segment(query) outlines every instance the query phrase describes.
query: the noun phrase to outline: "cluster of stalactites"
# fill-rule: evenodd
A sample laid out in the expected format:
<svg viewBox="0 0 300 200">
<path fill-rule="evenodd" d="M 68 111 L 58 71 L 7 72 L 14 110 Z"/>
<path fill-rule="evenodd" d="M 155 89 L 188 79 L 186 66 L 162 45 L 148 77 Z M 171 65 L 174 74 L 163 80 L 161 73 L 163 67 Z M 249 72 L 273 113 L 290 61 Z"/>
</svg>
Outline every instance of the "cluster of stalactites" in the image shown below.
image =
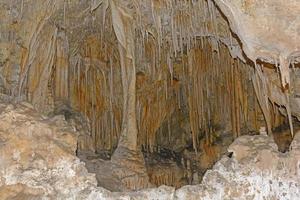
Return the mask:
<svg viewBox="0 0 300 200">
<path fill-rule="evenodd" d="M 134 1 L 134 25 L 136 29 L 133 36 L 135 51 L 133 58 L 136 64 L 137 78 L 137 103 L 136 107 L 139 135 L 139 143 L 147 146 L 150 151 L 155 144 L 155 135 L 162 123 L 172 116 L 175 108 L 186 102 L 188 108 L 193 140 L 195 151 L 198 147 L 198 139 L 203 133 L 209 142 L 213 140 L 211 127 L 221 121 L 231 120 L 232 129 L 235 137 L 239 136 L 242 124 L 256 116 L 249 115 L 249 102 L 252 92 L 248 87 L 249 73 L 246 65 L 237 60 L 233 60 L 225 47 L 220 45 L 218 38 L 223 37 L 232 38 L 228 25 L 222 26 L 225 22 L 212 0 L 186 1 L 167 0 L 163 1 L 144 1 Z M 45 109 L 45 105 L 54 104 L 57 99 L 69 102 L 73 108 L 84 114 L 89 120 L 91 127 L 91 133 L 96 149 L 113 149 L 116 145 L 121 131 L 122 115 L 122 87 L 120 69 L 120 58 L 117 46 L 118 35 L 113 33 L 113 16 L 109 8 L 110 4 L 101 0 L 102 12 L 100 36 L 90 42 L 88 37 L 80 43 L 78 48 L 83 51 L 77 51 L 69 57 L 68 34 L 54 26 L 47 23 L 43 19 L 36 27 L 21 61 L 21 72 L 18 91 L 20 95 L 25 92 L 29 100 L 33 102 L 37 108 Z M 69 18 L 65 12 L 63 18 Z"/>
<path fill-rule="evenodd" d="M 213 42 L 216 50 L 221 38 L 228 38 L 221 42 L 229 41 L 227 45 L 233 45 L 235 41 L 232 36 L 228 25 L 226 21 L 222 16 L 212 0 L 201 0 L 197 1 L 191 0 L 186 1 L 166 0 L 161 1 L 141 1 L 137 3 L 136 10 L 136 29 L 141 33 L 136 36 L 147 40 L 150 37 L 155 38 L 158 49 L 158 55 L 161 55 L 160 51 L 165 47 L 169 48 L 168 55 L 169 57 L 175 59 L 179 54 L 183 55 L 195 46 L 198 37 L 209 37 L 214 38 Z"/>
<path fill-rule="evenodd" d="M 233 59 L 230 55 L 228 49 L 222 44 L 218 53 L 214 53 L 209 41 L 204 41 L 203 46 L 190 51 L 186 57 L 185 84 L 184 92 L 187 96 L 187 101 L 189 109 L 189 116 L 193 142 L 193 146 L 196 152 L 199 149 L 200 139 L 204 137 L 207 144 L 212 144 L 218 135 L 230 130 L 235 138 L 241 135 L 241 129 L 246 127 L 249 131 L 257 129 L 257 117 L 259 110 L 256 106 L 256 99 L 251 95 L 254 92 L 250 82 L 251 68 L 247 65 L 238 60 Z"/>
<path fill-rule="evenodd" d="M 281 113 L 287 117 L 289 124 L 292 138 L 294 134 L 294 130 L 292 121 L 292 113 L 290 100 L 291 88 L 291 84 L 289 76 L 290 76 L 290 72 L 289 65 L 285 66 L 286 68 L 282 67 L 280 70 L 281 76 L 288 77 L 284 82 L 280 81 L 279 74 L 273 71 L 267 72 L 271 70 L 265 69 L 263 72 L 263 65 L 255 64 L 255 72 L 252 77 L 253 84 L 257 98 L 264 116 L 265 122 L 266 122 L 267 130 L 268 134 L 272 134 L 272 128 L 276 127 L 276 123 L 274 126 L 274 111 L 278 112 L 279 108 Z M 284 105 L 285 111 L 280 108 Z M 273 79 L 275 74 L 275 80 Z M 277 68 L 277 65 L 274 66 Z"/>
<path fill-rule="evenodd" d="M 205 133 L 207 140 L 211 142 L 211 127 L 221 120 L 226 120 L 225 113 L 232 113 L 234 134 L 239 136 L 240 124 L 240 111 L 239 104 L 244 102 L 246 92 L 242 91 L 241 79 L 237 80 L 229 69 L 236 69 L 231 66 L 232 59 L 229 54 L 222 57 L 224 49 L 220 51 L 218 42 L 214 38 L 221 34 L 219 30 L 218 11 L 211 0 L 206 1 L 151 1 L 151 20 L 153 20 L 153 27 L 145 27 L 143 22 L 146 17 L 137 11 L 136 31 L 134 36 L 135 48 L 135 59 L 137 75 L 137 103 L 136 107 L 139 135 L 139 143 L 145 145 L 151 152 L 155 143 L 155 135 L 162 123 L 171 117 L 176 107 L 180 108 L 185 101 L 188 105 L 190 122 L 195 151 L 197 148 L 199 135 Z M 120 58 L 118 54 L 116 38 L 113 33 L 112 26 L 113 20 L 108 16 L 112 13 L 107 11 L 109 5 L 102 4 L 102 20 L 103 28 L 100 32 L 100 37 L 92 39 L 88 38 L 81 43 L 81 49 L 68 59 L 67 55 L 68 48 L 65 44 L 64 51 L 58 46 L 52 47 L 50 42 L 49 52 L 39 58 L 49 63 L 47 70 L 40 69 L 33 73 L 36 65 L 31 66 L 31 72 L 23 72 L 34 82 L 42 70 L 46 77 L 44 84 L 57 91 L 45 93 L 45 87 L 37 93 L 34 84 L 28 82 L 28 87 L 34 89 L 28 93 L 30 101 L 35 100 L 30 97 L 31 93 L 36 93 L 40 95 L 38 99 L 51 95 L 56 99 L 63 94 L 67 94 L 64 98 L 69 101 L 72 107 L 84 114 L 90 123 L 92 140 L 96 149 L 114 149 L 120 136 L 122 119 L 122 87 L 120 69 Z M 56 65 L 46 59 L 52 59 L 54 53 L 59 60 Z M 222 67 L 219 60 L 227 60 L 226 67 Z M 200 38 L 200 42 L 198 36 L 209 36 L 210 40 Z M 214 46 L 209 51 L 203 51 L 209 46 Z M 37 105 L 45 106 L 47 102 L 41 102 Z M 144 2 L 142 0 L 137 8 L 141 8 Z M 221 94 L 227 83 L 226 93 Z M 32 41 L 34 46 L 43 46 Z M 213 50 L 218 50 L 219 54 L 213 53 Z M 65 92 L 65 87 L 69 87 L 69 91 Z M 179 88 L 183 88 L 183 92 L 179 93 Z M 221 102 L 226 102 L 227 106 L 223 106 Z M 56 44 L 56 36 L 54 31 L 54 39 Z M 232 81 L 237 81 L 238 85 L 232 83 Z M 183 77 L 179 71 L 186 74 Z M 228 73 L 221 73 L 228 69 Z M 231 75 L 225 77 L 230 71 Z M 38 87 L 43 86 L 38 82 Z M 68 66 L 68 60 L 72 63 Z M 211 101 L 213 95 L 215 100 Z M 170 135 L 173 131 L 169 129 Z M 223 80 L 224 84 L 220 84 Z"/>
</svg>

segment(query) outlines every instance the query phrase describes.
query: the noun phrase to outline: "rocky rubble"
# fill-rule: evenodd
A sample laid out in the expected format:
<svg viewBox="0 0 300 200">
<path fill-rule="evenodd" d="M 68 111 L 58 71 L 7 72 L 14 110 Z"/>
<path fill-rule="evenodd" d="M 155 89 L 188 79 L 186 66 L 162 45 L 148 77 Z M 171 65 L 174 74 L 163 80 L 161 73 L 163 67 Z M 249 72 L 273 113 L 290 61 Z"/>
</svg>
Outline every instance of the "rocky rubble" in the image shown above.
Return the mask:
<svg viewBox="0 0 300 200">
<path fill-rule="evenodd" d="M 297 133 L 291 146 L 291 150 L 286 153 L 279 152 L 277 146 L 271 138 L 266 135 L 244 136 L 237 139 L 227 150 L 233 153 L 231 157 L 225 156 L 215 164 L 212 170 L 207 171 L 204 177 L 201 185 L 195 186 L 186 186 L 175 192 L 178 199 L 231 199 L 258 199 L 274 199 L 287 200 L 300 199 L 300 134 Z"/>
<path fill-rule="evenodd" d="M 77 144 L 77 134 L 66 122 L 62 116 L 57 116 L 49 119 L 41 116 L 28 105 L 19 105 L 15 106 L 11 105 L 0 104 L 0 173 L 0 199 L 42 199 L 68 199 L 81 198 L 89 187 L 96 186 L 96 181 L 94 175 L 88 173 L 84 165 L 75 155 Z"/>
<path fill-rule="evenodd" d="M 57 116 L 50 118 L 39 115 L 29 104 L 15 105 L 2 104 L 0 106 L 0 199 L 103 199 L 211 199 L 288 199 L 300 199 L 300 134 L 296 134 L 290 151 L 284 154 L 279 152 L 276 145 L 271 138 L 265 135 L 243 136 L 237 139 L 229 148 L 229 152 L 233 153 L 231 157 L 225 156 L 215 164 L 212 170 L 207 171 L 201 184 L 193 186 L 186 186 L 176 190 L 171 187 L 164 186 L 138 191 L 117 193 L 98 187 L 95 175 L 88 173 L 83 162 L 78 159 L 75 154 L 78 134 L 65 120 L 63 116 Z"/>
</svg>

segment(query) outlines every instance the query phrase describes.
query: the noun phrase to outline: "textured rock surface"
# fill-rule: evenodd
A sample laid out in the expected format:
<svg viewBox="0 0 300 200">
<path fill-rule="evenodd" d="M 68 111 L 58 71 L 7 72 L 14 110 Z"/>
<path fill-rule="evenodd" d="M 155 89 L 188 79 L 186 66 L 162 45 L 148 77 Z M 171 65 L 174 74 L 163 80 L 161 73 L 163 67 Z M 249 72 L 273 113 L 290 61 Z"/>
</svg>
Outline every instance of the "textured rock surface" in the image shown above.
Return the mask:
<svg viewBox="0 0 300 200">
<path fill-rule="evenodd" d="M 300 181 L 300 134 L 297 133 L 292 143 L 290 152 L 283 154 L 277 151 L 277 145 L 267 136 L 263 135 L 239 137 L 230 147 L 228 151 L 233 152 L 232 158 L 225 156 L 210 170 L 205 175 L 202 184 L 194 186 L 186 186 L 177 190 L 173 188 L 164 186 L 135 192 L 119 193 L 113 193 L 96 186 L 96 180 L 94 175 L 88 173 L 84 165 L 75 155 L 77 135 L 60 115 L 53 118 L 44 118 L 39 115 L 27 104 L 14 106 L 12 105 L 0 104 L 0 171 L 0 199 L 165 199 L 266 199 L 300 199 L 299 187 Z"/>
<path fill-rule="evenodd" d="M 236 32 L 243 43 L 243 49 L 248 56 L 252 59 L 261 58 L 268 61 L 280 63 L 280 56 L 287 58 L 291 61 L 299 57 L 300 49 L 299 41 L 300 37 L 299 33 L 300 29 L 299 10 L 300 12 L 300 2 L 296 0 L 283 1 L 277 0 L 216 0 L 221 9 L 229 19 L 232 29 Z"/>
<path fill-rule="evenodd" d="M 284 90 L 289 89 L 289 94 L 288 101 L 282 91 L 274 87 L 268 86 L 269 92 L 264 92 L 272 102 L 276 102 L 276 104 L 284 106 L 287 108 L 287 113 L 291 112 L 295 116 L 299 118 L 300 114 L 299 110 L 300 102 L 298 97 L 297 84 L 294 77 L 298 77 L 297 72 L 291 70 L 291 65 L 299 64 L 300 50 L 300 46 L 299 42 L 300 36 L 300 22 L 299 18 L 300 6 L 300 2 L 297 0 L 282 1 L 278 0 L 215 0 L 215 1 L 229 20 L 231 29 L 237 34 L 243 45 L 243 50 L 249 59 L 256 63 L 257 59 L 274 64 L 280 73 L 281 85 Z M 269 76 L 267 74 L 263 73 L 260 78 L 264 79 Z M 266 80 L 267 84 L 272 84 L 271 80 Z M 288 111 L 290 107 L 292 111 Z"/>
<path fill-rule="evenodd" d="M 25 199 L 31 199 L 43 197 L 59 198 L 63 199 L 67 198 L 80 197 L 85 193 L 85 189 L 92 186 L 96 186 L 96 181 L 94 175 L 88 173 L 84 165 L 79 159 L 75 157 L 75 152 L 77 144 L 77 134 L 66 122 L 61 115 L 50 119 L 46 119 L 37 114 L 32 108 L 18 105 L 19 106 L 0 104 L 0 170 L 0 199 L 11 199 L 25 196 Z"/>
<path fill-rule="evenodd" d="M 174 189 L 169 187 L 155 188 L 133 193 L 112 193 L 102 188 L 96 187 L 97 183 L 94 175 L 88 173 L 84 164 L 75 155 L 78 134 L 73 128 L 68 125 L 63 116 L 58 116 L 51 118 L 41 117 L 28 103 L 16 106 L 4 104 L 0 104 L 0 199 L 85 199 L 153 199 L 171 199 L 174 193 Z"/>
<path fill-rule="evenodd" d="M 300 179 L 300 164 L 299 166 L 300 154 L 299 148 L 300 136 L 298 132 L 291 146 L 292 150 L 285 154 L 283 154 L 277 151 L 277 147 L 270 137 L 265 135 L 251 136 L 244 136 L 239 138 L 229 147 L 229 151 L 233 153 L 233 158 L 224 157 L 214 166 L 213 170 L 207 172 L 202 183 L 211 189 L 215 190 L 215 196 L 213 199 L 236 199 L 299 199 L 300 197 L 299 189 Z"/>
</svg>

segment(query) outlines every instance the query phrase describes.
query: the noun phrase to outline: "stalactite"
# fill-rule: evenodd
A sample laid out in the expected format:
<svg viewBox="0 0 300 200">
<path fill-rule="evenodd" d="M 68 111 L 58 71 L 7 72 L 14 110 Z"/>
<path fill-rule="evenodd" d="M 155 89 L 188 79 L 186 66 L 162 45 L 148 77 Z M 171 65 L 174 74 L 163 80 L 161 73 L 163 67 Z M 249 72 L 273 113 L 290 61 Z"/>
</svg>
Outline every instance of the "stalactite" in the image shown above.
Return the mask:
<svg viewBox="0 0 300 200">
<path fill-rule="evenodd" d="M 286 91 L 285 93 L 286 101 L 286 109 L 288 117 L 289 124 L 292 138 L 294 135 L 294 130 L 293 126 L 292 117 L 290 105 L 290 100 L 289 95 Z"/>
<path fill-rule="evenodd" d="M 123 49 L 120 51 L 126 51 L 127 35 L 119 32 L 115 35 L 111 29 L 120 27 L 112 26 L 112 20 L 120 20 L 116 13 L 120 10 L 113 10 L 114 19 L 107 16 L 107 10 L 112 2 L 104 0 L 101 8 L 103 12 L 101 36 L 95 39 L 86 38 L 82 41 L 82 45 L 75 55 L 75 65 L 71 64 L 67 66 L 68 54 L 63 33 L 59 33 L 57 42 L 56 52 L 51 49 L 51 58 L 55 55 L 57 60 L 55 66 L 55 97 L 70 100 L 72 107 L 85 115 L 90 122 L 94 144 L 98 150 L 107 149 L 111 150 L 115 148 L 122 131 L 122 118 L 127 112 L 122 106 L 128 105 L 128 95 L 125 90 L 130 86 L 126 78 L 133 78 L 140 75 L 145 81 L 137 84 L 137 102 L 135 106 L 137 111 L 137 125 L 139 134 L 138 143 L 143 145 L 152 151 L 156 143 L 156 135 L 164 122 L 168 120 L 168 130 L 166 135 L 171 141 L 173 134 L 173 129 L 171 116 L 176 108 L 184 110 L 187 105 L 191 129 L 191 135 L 195 152 L 199 151 L 201 138 L 206 136 L 208 144 L 214 143 L 214 126 L 223 125 L 231 119 L 231 128 L 234 133 L 235 137 L 239 136 L 244 125 L 250 118 L 257 126 L 258 107 L 254 112 L 254 117 L 249 111 L 252 100 L 245 94 L 251 94 L 251 88 L 245 87 L 249 74 L 247 70 L 241 71 L 248 66 L 232 59 L 226 47 L 213 38 L 219 35 L 218 25 L 220 16 L 213 2 L 214 1 L 151 1 L 153 20 L 156 26 L 146 29 L 142 23 L 142 13 L 138 14 L 138 26 L 133 29 L 139 34 L 134 41 L 136 51 L 133 57 L 133 52 L 125 53 L 125 58 L 120 59 L 116 42 L 120 43 Z M 40 74 L 31 69 L 39 44 L 45 22 L 41 21 L 35 30 L 28 49 L 24 49 L 24 54 L 22 60 L 19 93 L 23 93 L 25 89 L 25 83 L 30 85 L 28 94 L 31 100 L 35 89 L 28 78 Z M 126 67 L 129 58 L 136 65 L 137 73 L 130 73 Z M 170 19 L 169 30 L 164 20 L 167 14 Z M 122 64 L 123 82 L 121 85 L 120 66 Z M 64 23 L 66 23 L 66 5 L 64 5 Z M 217 45 L 218 55 L 214 51 L 213 44 Z M 233 43 L 231 33 L 229 32 L 231 47 Z M 51 70 L 43 72 L 45 74 L 52 74 Z M 122 84 L 124 89 L 124 97 L 122 98 Z M 73 87 L 68 95 L 68 87 Z M 135 1 L 136 8 L 140 2 Z M 96 5 L 93 10 L 101 5 Z M 170 39 L 165 35 L 170 34 Z M 50 63 L 47 67 L 53 67 Z M 211 36 L 206 38 L 202 35 Z M 42 86 L 46 91 L 44 83 Z M 195 32 L 201 29 L 200 33 Z"/>
<path fill-rule="evenodd" d="M 42 112 L 46 113 L 50 111 L 52 105 L 47 104 L 48 99 L 46 98 L 51 97 L 48 94 L 49 89 L 48 84 L 51 79 L 54 67 L 56 51 L 56 45 L 57 35 L 58 31 L 57 28 L 51 27 L 49 35 L 50 39 L 46 50 L 41 53 L 39 59 L 33 59 L 29 65 L 27 65 L 27 69 L 25 69 L 24 74 L 21 76 L 19 84 L 19 94 L 21 94 L 23 82 L 23 78 L 27 77 L 28 97 L 32 104 Z M 36 50 L 43 48 L 40 44 L 36 43 Z M 30 55 L 34 58 L 36 55 Z"/>
<path fill-rule="evenodd" d="M 240 135 L 242 127 L 247 125 L 247 119 L 251 113 L 247 112 L 248 108 L 248 98 L 245 93 L 250 92 L 251 88 L 244 87 L 250 82 L 242 81 L 243 79 L 249 80 L 250 73 L 248 73 L 246 69 L 244 74 L 240 71 L 248 66 L 240 64 L 238 60 L 233 60 L 228 52 L 224 47 L 220 47 L 219 55 L 211 51 L 207 51 L 202 50 L 201 43 L 203 43 L 203 49 L 210 49 L 210 43 L 203 39 L 203 42 L 199 41 L 200 49 L 192 49 L 187 55 L 188 71 L 186 80 L 189 80 L 186 85 L 186 89 L 188 100 L 190 122 L 192 133 L 193 145 L 195 149 L 198 149 L 198 139 L 204 132 L 204 136 L 206 139 L 208 144 L 211 144 L 215 141 L 213 135 L 215 131 L 214 127 L 223 122 L 223 126 L 226 125 L 225 122 L 228 118 L 227 113 L 231 113 L 231 125 L 234 136 L 236 137 Z M 218 59 L 224 60 L 226 62 L 219 62 Z M 221 69 L 224 73 L 219 73 Z M 231 105 L 231 107 L 225 106 L 223 105 Z"/>
<path fill-rule="evenodd" d="M 18 97 L 20 98 L 23 91 L 24 83 L 26 79 L 27 77 L 28 79 L 28 74 L 31 67 L 35 61 L 35 58 L 38 54 L 38 50 L 40 46 L 39 40 L 41 36 L 41 32 L 42 32 L 44 27 L 47 23 L 47 21 L 50 17 L 53 10 L 54 5 L 49 2 L 49 4 L 44 8 L 46 9 L 44 15 L 34 29 L 31 37 L 29 43 L 28 49 L 24 59 L 23 66 L 19 67 L 21 68 L 21 73 L 19 77 L 18 88 Z"/>
<path fill-rule="evenodd" d="M 253 83 L 256 95 L 261 107 L 263 113 L 265 118 L 268 132 L 270 134 L 272 133 L 271 120 L 270 116 L 268 99 L 267 94 L 267 88 L 266 84 L 265 79 L 261 70 L 261 66 L 258 66 L 256 63 L 256 72 L 253 77 Z"/>
<path fill-rule="evenodd" d="M 55 78 L 54 89 L 54 94 L 56 101 L 60 102 L 65 103 L 69 101 L 69 78 L 68 80 L 69 74 L 69 65 L 68 61 L 69 57 L 68 56 L 69 46 L 67 38 L 64 32 L 63 32 L 58 33 L 58 34 L 56 54 L 55 73 L 54 80 Z"/>
</svg>

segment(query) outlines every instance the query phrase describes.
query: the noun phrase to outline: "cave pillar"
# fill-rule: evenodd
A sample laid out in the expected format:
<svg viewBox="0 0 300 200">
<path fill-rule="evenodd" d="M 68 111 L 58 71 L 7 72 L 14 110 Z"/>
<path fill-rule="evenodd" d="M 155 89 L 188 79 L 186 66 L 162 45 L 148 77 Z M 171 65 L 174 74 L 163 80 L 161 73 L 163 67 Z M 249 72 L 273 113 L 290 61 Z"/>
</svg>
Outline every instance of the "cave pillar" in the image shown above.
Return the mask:
<svg viewBox="0 0 300 200">
<path fill-rule="evenodd" d="M 123 115 L 121 135 L 119 140 L 118 147 L 126 148 L 133 151 L 137 151 L 137 136 L 138 132 L 137 128 L 136 107 L 136 72 L 135 67 L 134 60 L 129 58 L 125 56 L 126 53 L 124 48 L 119 44 L 119 49 L 121 61 L 122 86 L 123 88 Z"/>
<path fill-rule="evenodd" d="M 115 1 L 110 1 L 110 5 L 112 14 L 112 18 L 113 26 L 116 36 L 118 40 L 118 46 L 120 57 L 122 82 L 123 94 L 123 113 L 122 128 L 118 146 L 116 151 L 121 148 L 125 148 L 129 150 L 136 151 L 137 149 L 137 131 L 136 106 L 136 72 L 135 67 L 134 44 L 133 33 L 134 29 L 133 24 L 133 18 L 130 10 L 126 6 L 123 1 L 113 0 Z"/>
<path fill-rule="evenodd" d="M 136 113 L 136 71 L 134 49 L 135 51 L 134 38 L 134 21 L 131 12 L 125 4 L 128 2 L 121 0 L 112 0 L 110 3 L 113 25 L 116 36 L 118 40 L 118 47 L 120 56 L 123 96 L 123 113 L 122 128 L 120 137 L 117 148 L 113 154 L 111 159 L 114 166 L 113 168 L 113 172 L 120 180 L 125 190 L 140 189 L 150 187 L 149 178 L 146 169 L 143 155 L 137 144 L 138 131 Z"/>
</svg>

